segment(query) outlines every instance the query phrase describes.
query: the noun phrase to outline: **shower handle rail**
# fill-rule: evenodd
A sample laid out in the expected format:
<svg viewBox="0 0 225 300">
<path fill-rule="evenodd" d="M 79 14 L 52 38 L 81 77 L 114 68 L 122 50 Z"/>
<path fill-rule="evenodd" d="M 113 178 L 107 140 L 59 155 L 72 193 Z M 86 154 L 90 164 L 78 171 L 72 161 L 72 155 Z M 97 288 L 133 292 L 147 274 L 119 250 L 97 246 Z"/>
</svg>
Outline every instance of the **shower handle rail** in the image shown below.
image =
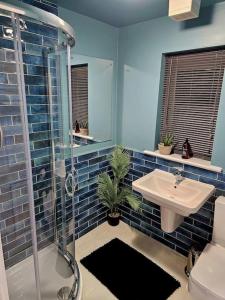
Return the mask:
<svg viewBox="0 0 225 300">
<path fill-rule="evenodd" d="M 69 197 L 73 197 L 76 189 L 76 186 L 75 177 L 72 172 L 68 174 L 66 179 L 65 182 L 65 188 L 66 192 Z"/>
</svg>

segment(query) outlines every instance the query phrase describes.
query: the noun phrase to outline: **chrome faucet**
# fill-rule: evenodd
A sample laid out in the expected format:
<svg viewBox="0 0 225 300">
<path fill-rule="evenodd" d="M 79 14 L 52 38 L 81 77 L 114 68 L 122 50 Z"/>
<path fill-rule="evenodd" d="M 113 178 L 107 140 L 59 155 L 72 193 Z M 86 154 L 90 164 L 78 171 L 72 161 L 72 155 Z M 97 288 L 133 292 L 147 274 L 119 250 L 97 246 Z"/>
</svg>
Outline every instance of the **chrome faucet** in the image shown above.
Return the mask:
<svg viewBox="0 0 225 300">
<path fill-rule="evenodd" d="M 173 172 L 172 172 L 175 177 L 175 189 L 185 178 L 182 176 L 183 170 L 184 172 L 183 168 L 174 168 Z"/>
</svg>

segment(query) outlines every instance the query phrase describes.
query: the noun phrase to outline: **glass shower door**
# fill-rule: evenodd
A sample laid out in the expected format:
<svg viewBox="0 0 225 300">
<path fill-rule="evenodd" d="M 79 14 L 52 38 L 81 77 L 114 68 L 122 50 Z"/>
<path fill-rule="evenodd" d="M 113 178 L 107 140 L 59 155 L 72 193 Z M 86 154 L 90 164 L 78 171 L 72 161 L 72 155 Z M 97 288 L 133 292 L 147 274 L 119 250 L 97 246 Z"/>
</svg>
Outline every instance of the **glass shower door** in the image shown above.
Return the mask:
<svg viewBox="0 0 225 300">
<path fill-rule="evenodd" d="M 21 81 L 21 68 L 18 45 L 21 47 L 17 29 L 24 30 L 24 25 L 22 21 L 14 15 L 1 10 L 0 13 L 0 106 L 0 225 L 1 237 L 7 280 L 10 300 L 19 299 L 25 299 L 27 278 L 29 278 L 30 288 L 33 292 L 33 297 L 40 300 L 40 293 L 38 277 L 38 266 L 36 246 L 36 236 L 33 201 L 32 176 L 29 155 L 28 132 L 26 109 L 23 102 L 23 85 Z M 1 281 L 1 284 L 7 284 Z"/>
<path fill-rule="evenodd" d="M 75 230 L 74 199 L 73 199 L 75 188 L 75 174 L 73 159 L 73 146 L 72 123 L 72 117 L 70 107 L 71 96 L 70 85 L 70 47 L 57 46 L 48 50 L 48 80 L 49 96 L 50 114 L 52 157 L 52 179 L 53 193 L 56 200 L 55 203 L 55 243 L 57 246 L 59 252 L 74 270 L 74 276 L 72 286 L 71 296 L 77 293 L 79 277 L 79 272 L 77 272 L 75 257 Z M 55 65 L 55 70 L 54 72 L 50 66 Z"/>
<path fill-rule="evenodd" d="M 23 20 L 14 15 L 11 19 L 3 20 L 9 28 L 9 37 L 4 39 L 4 47 L 9 46 L 9 53 L 4 49 L 2 56 L 6 72 L 7 84 L 2 89 L 1 123 L 4 141 L 4 149 L 0 149 L 0 163 L 3 163 L 4 169 L 0 169 L 5 180 L 1 182 L 1 202 L 8 202 L 0 206 L 0 212 L 5 218 L 0 220 L 5 262 L 8 267 L 12 266 L 7 272 L 7 276 L 10 294 L 10 300 L 51 299 L 56 299 L 58 291 L 67 294 L 68 299 L 76 299 L 76 295 L 79 291 L 79 271 L 75 262 L 74 213 L 73 195 L 75 187 L 74 179 L 72 138 L 70 106 L 70 57 L 70 46 L 58 46 L 58 30 L 27 18 Z M 46 44 L 34 45 L 29 43 L 29 34 L 34 28 L 44 34 L 41 40 L 46 39 Z M 50 42 L 45 35 L 49 29 L 54 37 Z M 9 102 L 7 110 L 4 105 Z M 13 126 L 6 130 L 6 126 Z M 13 60 L 7 63 L 6 59 Z M 34 259 L 30 256 L 33 252 Z"/>
<path fill-rule="evenodd" d="M 70 132 L 70 118 L 68 117 L 69 105 L 69 99 L 68 70 L 67 63 L 70 49 L 69 46 L 58 45 L 58 35 L 61 33 L 57 31 L 57 38 L 53 39 L 44 47 L 33 47 L 23 57 L 25 69 L 26 96 L 28 108 L 28 115 L 30 134 L 30 147 L 32 158 L 32 165 L 34 184 L 34 199 L 37 239 L 40 280 L 41 299 L 55 299 L 58 293 L 62 294 L 66 292 L 68 299 L 72 299 L 78 288 L 78 272 L 75 266 L 74 251 L 75 253 L 73 195 L 74 190 L 73 169 L 73 157 Z M 32 20 L 26 20 L 27 25 Z"/>
</svg>

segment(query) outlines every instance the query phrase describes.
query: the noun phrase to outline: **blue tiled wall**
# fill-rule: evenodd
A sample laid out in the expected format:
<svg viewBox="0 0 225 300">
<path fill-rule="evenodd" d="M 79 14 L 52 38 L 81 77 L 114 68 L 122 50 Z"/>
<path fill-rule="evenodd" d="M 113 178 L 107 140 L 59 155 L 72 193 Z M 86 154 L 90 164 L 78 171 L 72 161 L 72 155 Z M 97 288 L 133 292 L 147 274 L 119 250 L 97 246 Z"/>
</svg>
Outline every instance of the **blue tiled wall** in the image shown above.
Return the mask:
<svg viewBox="0 0 225 300">
<path fill-rule="evenodd" d="M 132 226 L 163 243 L 173 249 L 185 255 L 187 255 L 191 245 L 197 241 L 202 247 L 211 240 L 212 235 L 214 211 L 214 204 L 217 196 L 225 194 L 225 174 L 207 171 L 199 168 L 193 167 L 146 155 L 140 152 L 130 151 L 132 164 L 128 174 L 124 182 L 126 185 L 131 186 L 132 182 L 146 174 L 151 172 L 156 168 L 166 171 L 171 172 L 174 167 L 183 167 L 185 177 L 214 185 L 217 189 L 215 195 L 210 198 L 197 213 L 186 218 L 183 224 L 174 232 L 170 234 L 163 232 L 160 225 L 160 207 L 142 198 L 143 210 L 142 214 L 134 212 L 128 205 L 124 205 L 121 207 L 122 215 L 122 220 Z"/>
<path fill-rule="evenodd" d="M 3 36 L 4 26 L 9 27 L 13 27 L 9 19 L 1 15 L 0 20 L 0 63 L 0 124 L 4 132 L 4 146 L 0 154 L 0 163 L 1 165 L 0 174 L 5 181 L 1 180 L 0 199 L 0 228 L 2 236 L 3 248 L 5 261 L 7 268 L 28 256 L 32 253 L 31 237 L 28 200 L 27 193 L 27 186 L 24 157 L 24 148 L 22 136 L 22 132 L 19 103 L 21 100 L 18 95 L 16 68 L 14 53 L 14 47 L 13 40 Z M 44 51 L 48 46 L 58 43 L 58 32 L 56 28 L 38 24 L 26 20 L 27 29 L 21 32 L 26 90 L 28 117 L 31 143 L 30 147 L 32 159 L 35 207 L 35 213 L 37 224 L 38 245 L 40 249 L 48 244 L 53 238 L 53 209 L 50 197 L 51 184 L 50 169 L 50 142 L 49 119 L 49 111 L 47 95 L 47 85 L 46 72 L 47 60 Z M 44 9 L 52 13 L 57 14 L 57 7 L 52 1 L 23 1 Z M 51 70 L 53 75 L 55 68 L 54 61 L 52 61 L 52 66 Z M 53 85 L 56 85 L 54 78 Z"/>
<path fill-rule="evenodd" d="M 74 159 L 74 164 L 77 171 L 76 181 L 77 183 L 77 190 L 75 196 L 75 222 L 76 220 L 75 228 L 76 238 L 80 237 L 96 227 L 106 220 L 106 216 L 107 208 L 102 205 L 99 201 L 97 194 L 97 180 L 100 173 L 106 172 L 111 176 L 111 171 L 108 160 L 109 156 L 112 151 L 112 147 L 107 149 L 101 150 L 87 154 L 79 156 Z"/>
</svg>

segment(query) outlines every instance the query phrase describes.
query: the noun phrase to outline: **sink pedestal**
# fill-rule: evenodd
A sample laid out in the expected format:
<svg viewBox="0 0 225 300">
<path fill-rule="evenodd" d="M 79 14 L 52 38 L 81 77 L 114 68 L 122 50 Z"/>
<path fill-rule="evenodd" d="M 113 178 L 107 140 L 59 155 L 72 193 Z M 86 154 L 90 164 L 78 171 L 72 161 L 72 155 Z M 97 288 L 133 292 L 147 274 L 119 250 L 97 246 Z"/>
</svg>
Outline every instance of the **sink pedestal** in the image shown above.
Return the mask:
<svg viewBox="0 0 225 300">
<path fill-rule="evenodd" d="M 160 211 L 161 209 L 161 226 L 162 230 L 168 233 L 170 233 L 174 232 L 181 223 L 183 223 L 184 219 L 184 217 L 167 208 L 161 206 Z"/>
</svg>

